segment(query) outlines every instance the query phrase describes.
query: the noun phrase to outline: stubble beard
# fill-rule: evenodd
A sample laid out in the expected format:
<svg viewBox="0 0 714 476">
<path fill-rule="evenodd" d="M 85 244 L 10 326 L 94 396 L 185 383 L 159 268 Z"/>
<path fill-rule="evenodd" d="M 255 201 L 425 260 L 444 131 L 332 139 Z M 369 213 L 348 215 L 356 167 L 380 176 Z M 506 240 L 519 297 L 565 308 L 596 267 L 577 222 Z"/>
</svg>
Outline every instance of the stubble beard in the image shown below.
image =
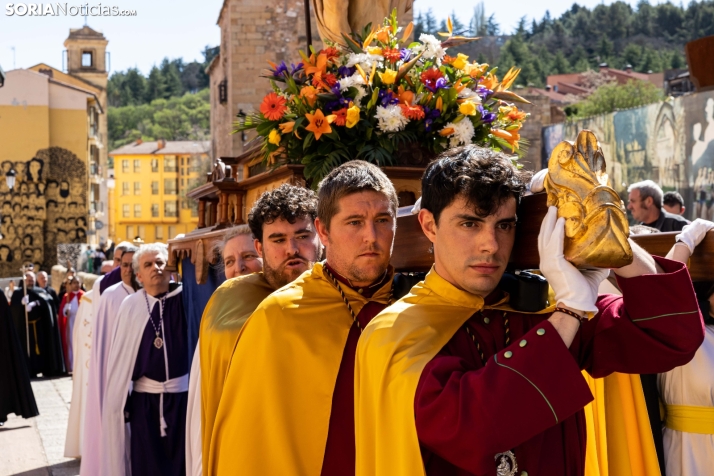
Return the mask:
<svg viewBox="0 0 714 476">
<path fill-rule="evenodd" d="M 267 260 L 263 256 L 263 273 L 266 280 L 274 289 L 279 289 L 295 280 L 305 271 L 311 268 L 314 263 L 299 255 L 297 255 L 287 260 L 283 261 L 279 267 L 272 267 Z M 284 264 L 293 259 L 301 259 L 308 264 L 305 269 L 286 269 Z"/>
</svg>

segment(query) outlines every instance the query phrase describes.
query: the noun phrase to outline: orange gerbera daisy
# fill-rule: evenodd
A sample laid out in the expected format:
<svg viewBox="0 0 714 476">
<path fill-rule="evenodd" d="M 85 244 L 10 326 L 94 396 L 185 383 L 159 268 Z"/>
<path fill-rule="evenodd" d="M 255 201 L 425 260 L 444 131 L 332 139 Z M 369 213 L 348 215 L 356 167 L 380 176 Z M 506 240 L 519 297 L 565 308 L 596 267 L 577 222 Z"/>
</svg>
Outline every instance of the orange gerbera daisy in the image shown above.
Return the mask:
<svg viewBox="0 0 714 476">
<path fill-rule="evenodd" d="M 281 119 L 287 110 L 286 103 L 286 99 L 273 92 L 272 92 L 265 96 L 260 106 L 260 111 L 268 120 L 275 121 Z"/>
<path fill-rule="evenodd" d="M 422 107 L 418 105 L 413 106 L 408 103 L 404 104 L 399 105 L 401 109 L 404 116 L 411 120 L 420 120 L 426 116 Z"/>
<path fill-rule="evenodd" d="M 347 108 L 343 108 L 332 112 L 334 113 L 335 119 L 334 121 L 335 125 L 339 126 L 343 126 L 346 124 L 347 114 Z"/>
<path fill-rule="evenodd" d="M 315 140 L 319 140 L 322 134 L 328 134 L 332 132 L 332 128 L 329 124 L 335 120 L 335 116 L 333 115 L 324 116 L 323 112 L 318 108 L 314 114 L 306 113 L 305 115 L 309 122 L 309 125 L 305 129 L 315 134 Z"/>
<path fill-rule="evenodd" d="M 382 54 L 386 60 L 391 61 L 389 62 L 395 63 L 401 59 L 400 51 L 398 49 L 394 48 L 384 48 Z"/>
</svg>

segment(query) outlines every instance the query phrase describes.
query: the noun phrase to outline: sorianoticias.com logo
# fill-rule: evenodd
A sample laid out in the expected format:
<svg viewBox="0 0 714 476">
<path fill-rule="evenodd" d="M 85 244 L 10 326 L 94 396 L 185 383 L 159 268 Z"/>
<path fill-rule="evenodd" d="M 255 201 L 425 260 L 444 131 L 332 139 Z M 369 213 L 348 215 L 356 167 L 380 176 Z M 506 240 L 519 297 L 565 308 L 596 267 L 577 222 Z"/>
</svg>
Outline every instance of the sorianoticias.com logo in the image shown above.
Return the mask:
<svg viewBox="0 0 714 476">
<path fill-rule="evenodd" d="M 101 3 L 96 5 L 85 4 L 81 5 L 71 5 L 67 3 L 10 3 L 5 6 L 6 16 L 137 16 L 136 10 L 130 10 L 122 9 L 117 6 L 102 5 Z"/>
</svg>

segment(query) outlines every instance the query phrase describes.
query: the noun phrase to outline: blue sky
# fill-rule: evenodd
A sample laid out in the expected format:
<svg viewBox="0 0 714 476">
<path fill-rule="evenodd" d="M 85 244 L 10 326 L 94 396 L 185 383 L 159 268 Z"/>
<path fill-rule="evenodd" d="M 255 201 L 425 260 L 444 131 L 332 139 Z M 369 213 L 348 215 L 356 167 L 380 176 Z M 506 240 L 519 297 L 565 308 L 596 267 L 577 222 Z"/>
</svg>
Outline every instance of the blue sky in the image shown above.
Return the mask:
<svg viewBox="0 0 714 476">
<path fill-rule="evenodd" d="M 223 0 L 204 0 L 200 2 L 185 0 L 153 0 L 145 1 L 103 0 L 101 4 L 137 11 L 137 17 L 88 17 L 89 26 L 102 31 L 109 40 L 108 50 L 111 54 L 111 71 L 123 70 L 135 66 L 145 73 L 167 56 L 171 58 L 183 57 L 187 61 L 202 59 L 201 50 L 207 45 L 216 46 L 220 40 L 220 31 L 216 23 Z M 71 28 L 80 28 L 84 23 L 84 18 L 79 16 L 40 17 L 36 16 L 6 16 L 6 7 L 12 0 L 3 0 L 0 4 L 0 66 L 7 71 L 13 68 L 13 46 L 15 50 L 15 67 L 24 68 L 42 62 L 61 68 L 64 42 Z M 547 2 L 528 0 L 512 0 L 499 2 L 485 2 L 487 16 L 493 13 L 505 32 L 512 32 L 521 16 L 540 20 L 548 9 L 552 16 L 558 16 L 572 5 L 573 0 L 551 0 Z M 436 17 L 440 19 L 455 11 L 462 20 L 467 21 L 472 15 L 474 7 L 478 2 L 471 0 L 415 0 L 416 11 L 425 11 L 431 8 Z M 100 1 L 61 1 L 70 5 L 99 5 Z M 602 2 L 598 0 L 577 0 L 579 4 L 591 8 Z M 625 0 L 634 6 L 637 0 Z"/>
</svg>

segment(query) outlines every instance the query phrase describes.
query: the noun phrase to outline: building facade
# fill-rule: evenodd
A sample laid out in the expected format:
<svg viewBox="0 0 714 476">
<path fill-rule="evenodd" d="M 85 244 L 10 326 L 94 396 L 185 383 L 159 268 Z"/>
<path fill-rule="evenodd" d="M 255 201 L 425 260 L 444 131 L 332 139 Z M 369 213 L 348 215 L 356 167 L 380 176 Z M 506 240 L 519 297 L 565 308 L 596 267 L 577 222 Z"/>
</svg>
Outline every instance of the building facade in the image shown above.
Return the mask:
<svg viewBox="0 0 714 476">
<path fill-rule="evenodd" d="M 95 91 L 36 71 L 17 69 L 8 72 L 4 86 L 0 91 L 0 166 L 0 203 L 1 209 L 0 276 L 16 276 L 22 264 L 31 263 L 46 269 L 57 263 L 57 244 L 87 243 L 88 217 L 88 151 L 98 143 L 97 117 L 104 113 Z M 8 188 L 6 177 L 11 170 L 15 173 L 16 180 L 13 189 Z"/>
<path fill-rule="evenodd" d="M 114 206 L 111 238 L 116 242 L 140 238 L 146 242 L 164 242 L 196 228 L 198 217 L 195 202 L 186 198 L 186 192 L 203 182 L 211 166 L 210 141 L 161 141 L 143 142 L 139 140 L 108 153 L 114 161 L 112 202 Z"/>
<path fill-rule="evenodd" d="M 304 0 L 225 0 L 220 11 L 217 23 L 221 30 L 220 51 L 207 68 L 210 79 L 211 124 L 212 152 L 214 157 L 235 157 L 244 152 L 244 144 L 249 137 L 242 134 L 231 134 L 233 126 L 239 115 L 256 111 L 264 95 L 270 92 L 270 81 L 260 75 L 268 66 L 268 61 L 292 63 L 300 63 L 299 50 L 307 50 L 304 5 Z M 317 49 L 322 48 L 313 13 L 311 24 L 313 45 Z"/>
</svg>

